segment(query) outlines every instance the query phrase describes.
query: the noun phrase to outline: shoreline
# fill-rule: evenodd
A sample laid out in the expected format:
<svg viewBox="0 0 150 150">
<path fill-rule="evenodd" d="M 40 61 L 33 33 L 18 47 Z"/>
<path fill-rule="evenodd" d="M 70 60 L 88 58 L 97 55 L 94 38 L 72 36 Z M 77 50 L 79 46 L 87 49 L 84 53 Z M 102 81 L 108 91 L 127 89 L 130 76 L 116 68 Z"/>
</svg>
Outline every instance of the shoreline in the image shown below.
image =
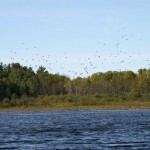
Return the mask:
<svg viewBox="0 0 150 150">
<path fill-rule="evenodd" d="M 97 105 L 78 106 L 72 106 L 74 105 L 66 106 L 58 106 L 60 105 L 54 106 L 39 106 L 41 105 L 37 106 L 22 106 L 6 107 L 2 107 L 0 108 L 0 112 L 5 111 L 47 111 L 68 110 L 80 110 L 85 109 L 89 110 L 89 109 L 106 110 L 135 110 L 142 109 L 140 110 L 145 109 L 150 109 L 150 102 L 148 102 L 148 105 L 139 105 L 141 104 L 135 105 L 124 104 L 120 105 L 120 103 L 118 106 L 114 104 L 115 105 L 110 104 L 100 105 L 95 106 Z"/>
</svg>

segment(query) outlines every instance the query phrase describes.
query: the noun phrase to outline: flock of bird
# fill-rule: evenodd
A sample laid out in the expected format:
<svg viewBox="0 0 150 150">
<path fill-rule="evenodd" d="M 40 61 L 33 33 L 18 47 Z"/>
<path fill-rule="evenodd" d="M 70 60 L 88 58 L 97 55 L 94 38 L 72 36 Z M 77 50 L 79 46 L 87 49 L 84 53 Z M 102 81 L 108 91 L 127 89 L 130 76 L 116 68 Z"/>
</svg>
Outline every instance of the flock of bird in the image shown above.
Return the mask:
<svg viewBox="0 0 150 150">
<path fill-rule="evenodd" d="M 99 72 L 105 70 L 113 70 L 111 69 L 112 67 L 113 69 L 115 65 L 116 70 L 120 70 L 124 67 L 124 70 L 128 70 L 127 66 L 129 66 L 133 63 L 137 63 L 137 58 L 140 58 L 142 54 L 142 50 L 140 49 L 136 49 L 133 51 L 125 50 L 123 49 L 125 48 L 129 49 L 131 44 L 127 44 L 133 36 L 131 33 L 130 35 L 124 34 L 120 34 L 120 38 L 111 44 L 101 41 L 96 42 L 98 47 L 100 47 L 96 50 L 90 51 L 90 54 L 87 50 L 86 54 L 80 54 L 76 56 L 70 51 L 69 53 L 65 52 L 61 53 L 55 52 L 46 53 L 42 52 L 39 51 L 37 46 L 33 46 L 32 48 L 26 48 L 26 44 L 23 42 L 19 44 L 22 48 L 25 54 L 25 56 L 18 57 L 17 51 L 11 50 L 10 51 L 10 57 L 11 55 L 10 61 L 13 62 L 18 62 L 23 65 L 31 67 L 35 70 L 37 70 L 39 66 L 44 66 L 51 73 L 63 74 L 71 77 L 74 78 L 78 76 L 88 76 L 92 74 L 93 73 Z M 112 47 L 113 50 L 108 51 L 107 47 L 108 45 Z M 145 60 L 148 64 L 150 62 L 150 58 Z M 141 41 L 144 39 L 140 38 L 137 40 Z M 119 34 L 120 32 L 119 30 L 115 31 Z M 122 29 L 125 30 L 125 28 Z"/>
</svg>

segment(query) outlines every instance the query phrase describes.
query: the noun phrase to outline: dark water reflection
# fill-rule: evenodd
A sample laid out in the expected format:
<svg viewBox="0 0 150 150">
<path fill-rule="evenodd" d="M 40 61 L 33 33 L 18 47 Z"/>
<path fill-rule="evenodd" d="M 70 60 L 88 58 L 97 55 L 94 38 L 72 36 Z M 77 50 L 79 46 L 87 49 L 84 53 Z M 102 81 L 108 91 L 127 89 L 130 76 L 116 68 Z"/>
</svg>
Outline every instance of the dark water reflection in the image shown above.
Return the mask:
<svg viewBox="0 0 150 150">
<path fill-rule="evenodd" d="M 5 149 L 30 150 L 63 149 L 70 150 L 68 149 L 73 149 L 77 150 L 84 149 L 88 150 L 93 149 L 104 149 L 102 150 L 113 149 L 115 150 L 120 149 L 150 149 L 150 110 L 78 110 L 80 111 L 72 110 L 64 110 L 60 111 L 32 111 L 24 112 L 26 111 L 6 112 L 0 112 L 0 149 L 4 150 Z"/>
</svg>

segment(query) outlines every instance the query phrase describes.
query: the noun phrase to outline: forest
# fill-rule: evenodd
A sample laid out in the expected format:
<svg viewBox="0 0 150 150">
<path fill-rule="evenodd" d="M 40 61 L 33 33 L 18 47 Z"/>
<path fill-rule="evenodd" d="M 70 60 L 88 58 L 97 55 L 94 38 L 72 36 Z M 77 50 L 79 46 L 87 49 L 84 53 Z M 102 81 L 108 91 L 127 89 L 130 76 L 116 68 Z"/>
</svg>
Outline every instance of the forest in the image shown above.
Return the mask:
<svg viewBox="0 0 150 150">
<path fill-rule="evenodd" d="M 137 73 L 130 71 L 115 71 L 99 72 L 95 73 L 90 76 L 84 78 L 80 77 L 75 77 L 77 78 L 71 79 L 65 75 L 55 74 L 51 74 L 41 65 L 35 73 L 31 67 L 23 66 L 18 63 L 14 63 L 6 65 L 7 64 L 0 63 L 0 104 L 9 104 L 13 106 L 18 104 L 20 105 L 24 104 L 23 99 L 33 101 L 38 98 L 41 98 L 45 96 L 49 97 L 52 96 L 62 96 L 60 97 L 73 96 L 78 98 L 76 99 L 85 99 L 82 97 L 88 97 L 92 96 L 93 97 L 105 100 L 122 100 L 124 101 L 132 99 L 131 100 L 143 99 L 150 100 L 150 69 L 139 69 Z M 20 103 L 16 103 L 16 101 L 20 101 Z M 69 99 L 70 102 L 74 100 Z M 92 102 L 92 97 L 91 100 Z"/>
</svg>

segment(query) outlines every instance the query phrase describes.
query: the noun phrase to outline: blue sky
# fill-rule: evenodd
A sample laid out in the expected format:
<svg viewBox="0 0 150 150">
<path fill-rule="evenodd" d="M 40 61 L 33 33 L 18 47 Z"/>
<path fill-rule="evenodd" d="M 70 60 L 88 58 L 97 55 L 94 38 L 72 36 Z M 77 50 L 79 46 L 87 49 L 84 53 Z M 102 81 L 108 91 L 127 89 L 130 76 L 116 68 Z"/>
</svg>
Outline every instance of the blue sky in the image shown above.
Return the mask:
<svg viewBox="0 0 150 150">
<path fill-rule="evenodd" d="M 6 64 L 14 62 L 18 62 L 23 65 L 30 66 L 36 71 L 39 65 L 41 65 L 47 68 L 50 73 L 57 73 L 64 74 L 70 77 L 83 76 L 88 76 L 96 72 L 104 72 L 110 70 L 131 70 L 136 71 L 141 68 L 150 68 L 150 29 L 149 31 L 150 23 L 150 0 L 12 0 L 0 0 L 0 47 L 1 59 L 0 61 Z"/>
</svg>

